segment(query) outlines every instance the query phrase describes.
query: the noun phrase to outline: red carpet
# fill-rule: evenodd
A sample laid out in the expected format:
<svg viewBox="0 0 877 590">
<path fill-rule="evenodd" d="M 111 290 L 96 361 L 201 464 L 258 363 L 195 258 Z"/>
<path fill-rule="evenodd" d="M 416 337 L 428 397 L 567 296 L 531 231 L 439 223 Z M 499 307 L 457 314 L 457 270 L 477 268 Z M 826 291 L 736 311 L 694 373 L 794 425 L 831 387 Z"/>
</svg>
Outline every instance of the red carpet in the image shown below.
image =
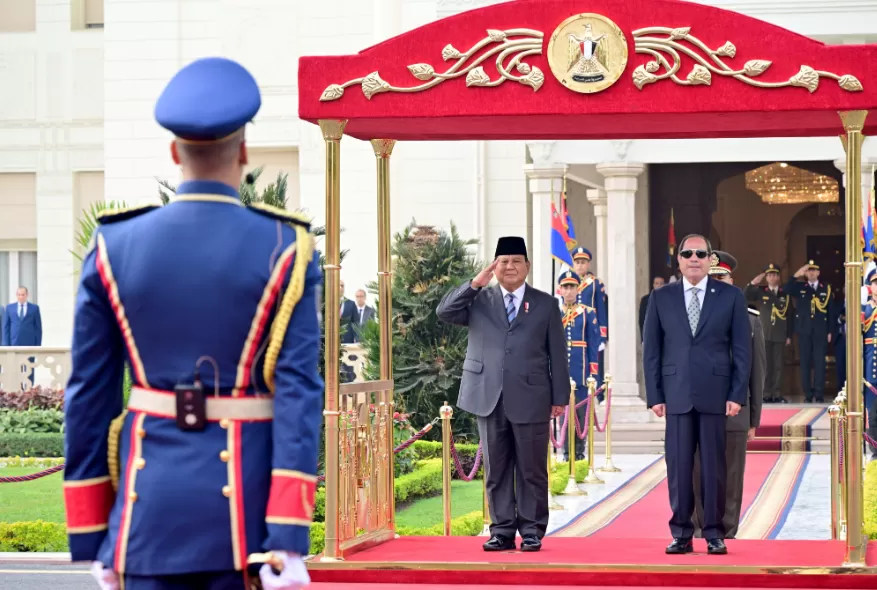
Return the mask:
<svg viewBox="0 0 877 590">
<path fill-rule="evenodd" d="M 385 584 L 364 583 L 360 584 L 352 583 L 316 583 L 310 585 L 309 588 L 320 590 L 343 590 L 350 588 L 357 590 L 384 590 Z M 473 584 L 454 585 L 455 590 L 502 590 L 510 588 L 519 588 L 521 586 L 488 584 L 481 585 Z M 443 584 L 417 584 L 416 590 L 442 590 L 448 587 Z M 564 585 L 563 588 L 578 590 L 600 590 L 604 586 L 582 585 Z M 530 585 L 529 590 L 553 590 L 559 586 L 535 585 Z M 650 586 L 623 586 L 624 590 L 652 590 Z M 712 586 L 710 590 L 742 590 L 739 586 L 735 588 L 724 586 Z M 772 590 L 794 590 L 793 586 L 778 588 Z M 835 590 L 848 590 L 843 587 Z"/>
<path fill-rule="evenodd" d="M 761 422 L 756 431 L 755 439 L 747 444 L 747 450 L 752 451 L 781 452 L 810 451 L 810 441 L 806 439 L 812 436 L 812 426 L 826 412 L 825 408 L 815 407 L 799 409 L 775 408 L 763 408 Z"/>
<path fill-rule="evenodd" d="M 835 541 L 728 540 L 729 556 L 708 556 L 702 540 L 695 540 L 695 554 L 668 557 L 663 551 L 668 539 L 546 538 L 541 553 L 486 553 L 481 550 L 484 537 L 457 537 L 450 539 L 431 537 L 402 537 L 351 556 L 341 563 L 310 563 L 312 581 L 340 584 L 406 584 L 538 586 L 548 583 L 555 586 L 653 586 L 706 587 L 877 589 L 877 543 L 870 543 L 868 555 L 869 570 L 859 575 L 835 575 L 822 568 L 836 568 L 844 562 L 844 543 Z"/>
</svg>

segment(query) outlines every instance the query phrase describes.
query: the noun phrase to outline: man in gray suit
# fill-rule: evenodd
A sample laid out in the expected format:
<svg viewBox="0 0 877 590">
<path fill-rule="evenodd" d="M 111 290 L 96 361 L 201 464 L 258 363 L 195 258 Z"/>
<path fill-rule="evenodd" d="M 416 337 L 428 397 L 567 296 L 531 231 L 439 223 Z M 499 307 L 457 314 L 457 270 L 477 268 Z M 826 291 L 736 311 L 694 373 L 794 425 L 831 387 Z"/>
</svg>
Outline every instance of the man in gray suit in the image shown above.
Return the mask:
<svg viewBox="0 0 877 590">
<path fill-rule="evenodd" d="M 559 308 L 553 296 L 526 285 L 530 267 L 524 240 L 518 237 L 503 237 L 498 241 L 494 262 L 473 279 L 447 294 L 438 307 L 437 314 L 444 322 L 469 327 L 468 346 L 457 405 L 476 416 L 484 453 L 487 492 L 491 521 L 491 539 L 484 544 L 484 551 L 515 550 L 515 532 L 521 532 L 521 551 L 539 551 L 549 520 L 547 462 L 550 417 L 560 416 L 569 399 L 570 383 L 566 346 Z M 487 287 L 494 274 L 499 284 Z"/>
<path fill-rule="evenodd" d="M 736 538 L 741 514 L 747 442 L 753 439 L 761 417 L 766 370 L 766 349 L 764 335 L 759 312 L 750 306 L 749 310 L 749 320 L 752 333 L 752 361 L 747 400 L 743 409 L 735 416 L 726 417 L 726 458 L 727 480 L 725 508 L 723 519 L 726 540 Z M 724 251 L 713 251 L 717 256 L 709 271 L 711 277 L 729 284 L 733 284 L 731 273 L 736 269 L 737 261 L 733 256 Z M 700 455 L 696 455 L 694 464 L 695 504 L 695 514 L 693 520 L 698 538 L 702 529 L 703 517 L 700 499 Z"/>
</svg>

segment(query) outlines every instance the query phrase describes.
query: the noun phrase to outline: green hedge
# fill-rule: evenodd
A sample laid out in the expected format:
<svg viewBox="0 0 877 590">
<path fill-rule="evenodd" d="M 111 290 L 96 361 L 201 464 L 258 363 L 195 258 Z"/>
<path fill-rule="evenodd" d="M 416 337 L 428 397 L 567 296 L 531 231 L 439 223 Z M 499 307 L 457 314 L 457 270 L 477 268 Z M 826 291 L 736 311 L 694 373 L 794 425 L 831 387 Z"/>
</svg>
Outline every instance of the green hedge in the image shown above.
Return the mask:
<svg viewBox="0 0 877 590">
<path fill-rule="evenodd" d="M 0 457 L 64 457 L 64 438 L 62 433 L 0 433 Z"/>
<path fill-rule="evenodd" d="M 569 476 L 569 464 L 566 462 L 558 462 L 552 470 L 550 478 L 550 490 L 553 495 L 561 495 L 568 482 Z M 588 464 L 587 460 L 578 460 L 575 465 L 575 479 L 578 484 L 583 482 L 588 473 Z"/>
<path fill-rule="evenodd" d="M 872 540 L 877 538 L 877 461 L 870 461 L 866 467 L 864 485 L 864 517 L 865 525 L 864 532 Z"/>
<path fill-rule="evenodd" d="M 0 523 L 0 552 L 63 552 L 68 550 L 66 528 L 64 524 L 38 521 L 31 522 L 7 523 Z"/>
</svg>

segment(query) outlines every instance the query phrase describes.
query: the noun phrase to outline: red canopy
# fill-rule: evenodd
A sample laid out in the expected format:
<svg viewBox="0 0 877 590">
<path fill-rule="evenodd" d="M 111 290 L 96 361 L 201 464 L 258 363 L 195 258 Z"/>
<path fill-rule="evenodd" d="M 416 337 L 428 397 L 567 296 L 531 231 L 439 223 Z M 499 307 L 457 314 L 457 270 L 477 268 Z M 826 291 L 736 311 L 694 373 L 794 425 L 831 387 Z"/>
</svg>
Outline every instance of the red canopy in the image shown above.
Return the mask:
<svg viewBox="0 0 877 590">
<path fill-rule="evenodd" d="M 877 105 L 877 45 L 830 46 L 749 17 L 718 8 L 674 0 L 518 0 L 466 12 L 425 25 L 353 55 L 301 57 L 299 65 L 299 114 L 303 120 L 348 119 L 345 133 L 361 139 L 430 140 L 503 139 L 609 139 L 821 136 L 843 134 L 838 111 L 874 109 Z M 877 114 L 870 116 L 864 133 L 877 132 Z"/>
</svg>

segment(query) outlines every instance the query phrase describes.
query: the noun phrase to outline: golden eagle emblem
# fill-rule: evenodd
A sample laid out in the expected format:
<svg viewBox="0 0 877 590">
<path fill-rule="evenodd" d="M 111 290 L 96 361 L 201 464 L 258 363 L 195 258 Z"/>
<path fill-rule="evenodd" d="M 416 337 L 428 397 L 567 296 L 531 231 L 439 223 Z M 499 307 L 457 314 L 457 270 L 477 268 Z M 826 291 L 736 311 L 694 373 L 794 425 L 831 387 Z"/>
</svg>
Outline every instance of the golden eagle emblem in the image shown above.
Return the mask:
<svg viewBox="0 0 877 590">
<path fill-rule="evenodd" d="M 581 36 L 572 33 L 568 33 L 568 58 L 567 69 L 574 81 L 582 83 L 600 82 L 609 74 L 608 55 L 606 45 L 607 33 L 595 37 L 593 32 L 592 25 L 589 23 L 584 26 L 584 31 Z"/>
</svg>

